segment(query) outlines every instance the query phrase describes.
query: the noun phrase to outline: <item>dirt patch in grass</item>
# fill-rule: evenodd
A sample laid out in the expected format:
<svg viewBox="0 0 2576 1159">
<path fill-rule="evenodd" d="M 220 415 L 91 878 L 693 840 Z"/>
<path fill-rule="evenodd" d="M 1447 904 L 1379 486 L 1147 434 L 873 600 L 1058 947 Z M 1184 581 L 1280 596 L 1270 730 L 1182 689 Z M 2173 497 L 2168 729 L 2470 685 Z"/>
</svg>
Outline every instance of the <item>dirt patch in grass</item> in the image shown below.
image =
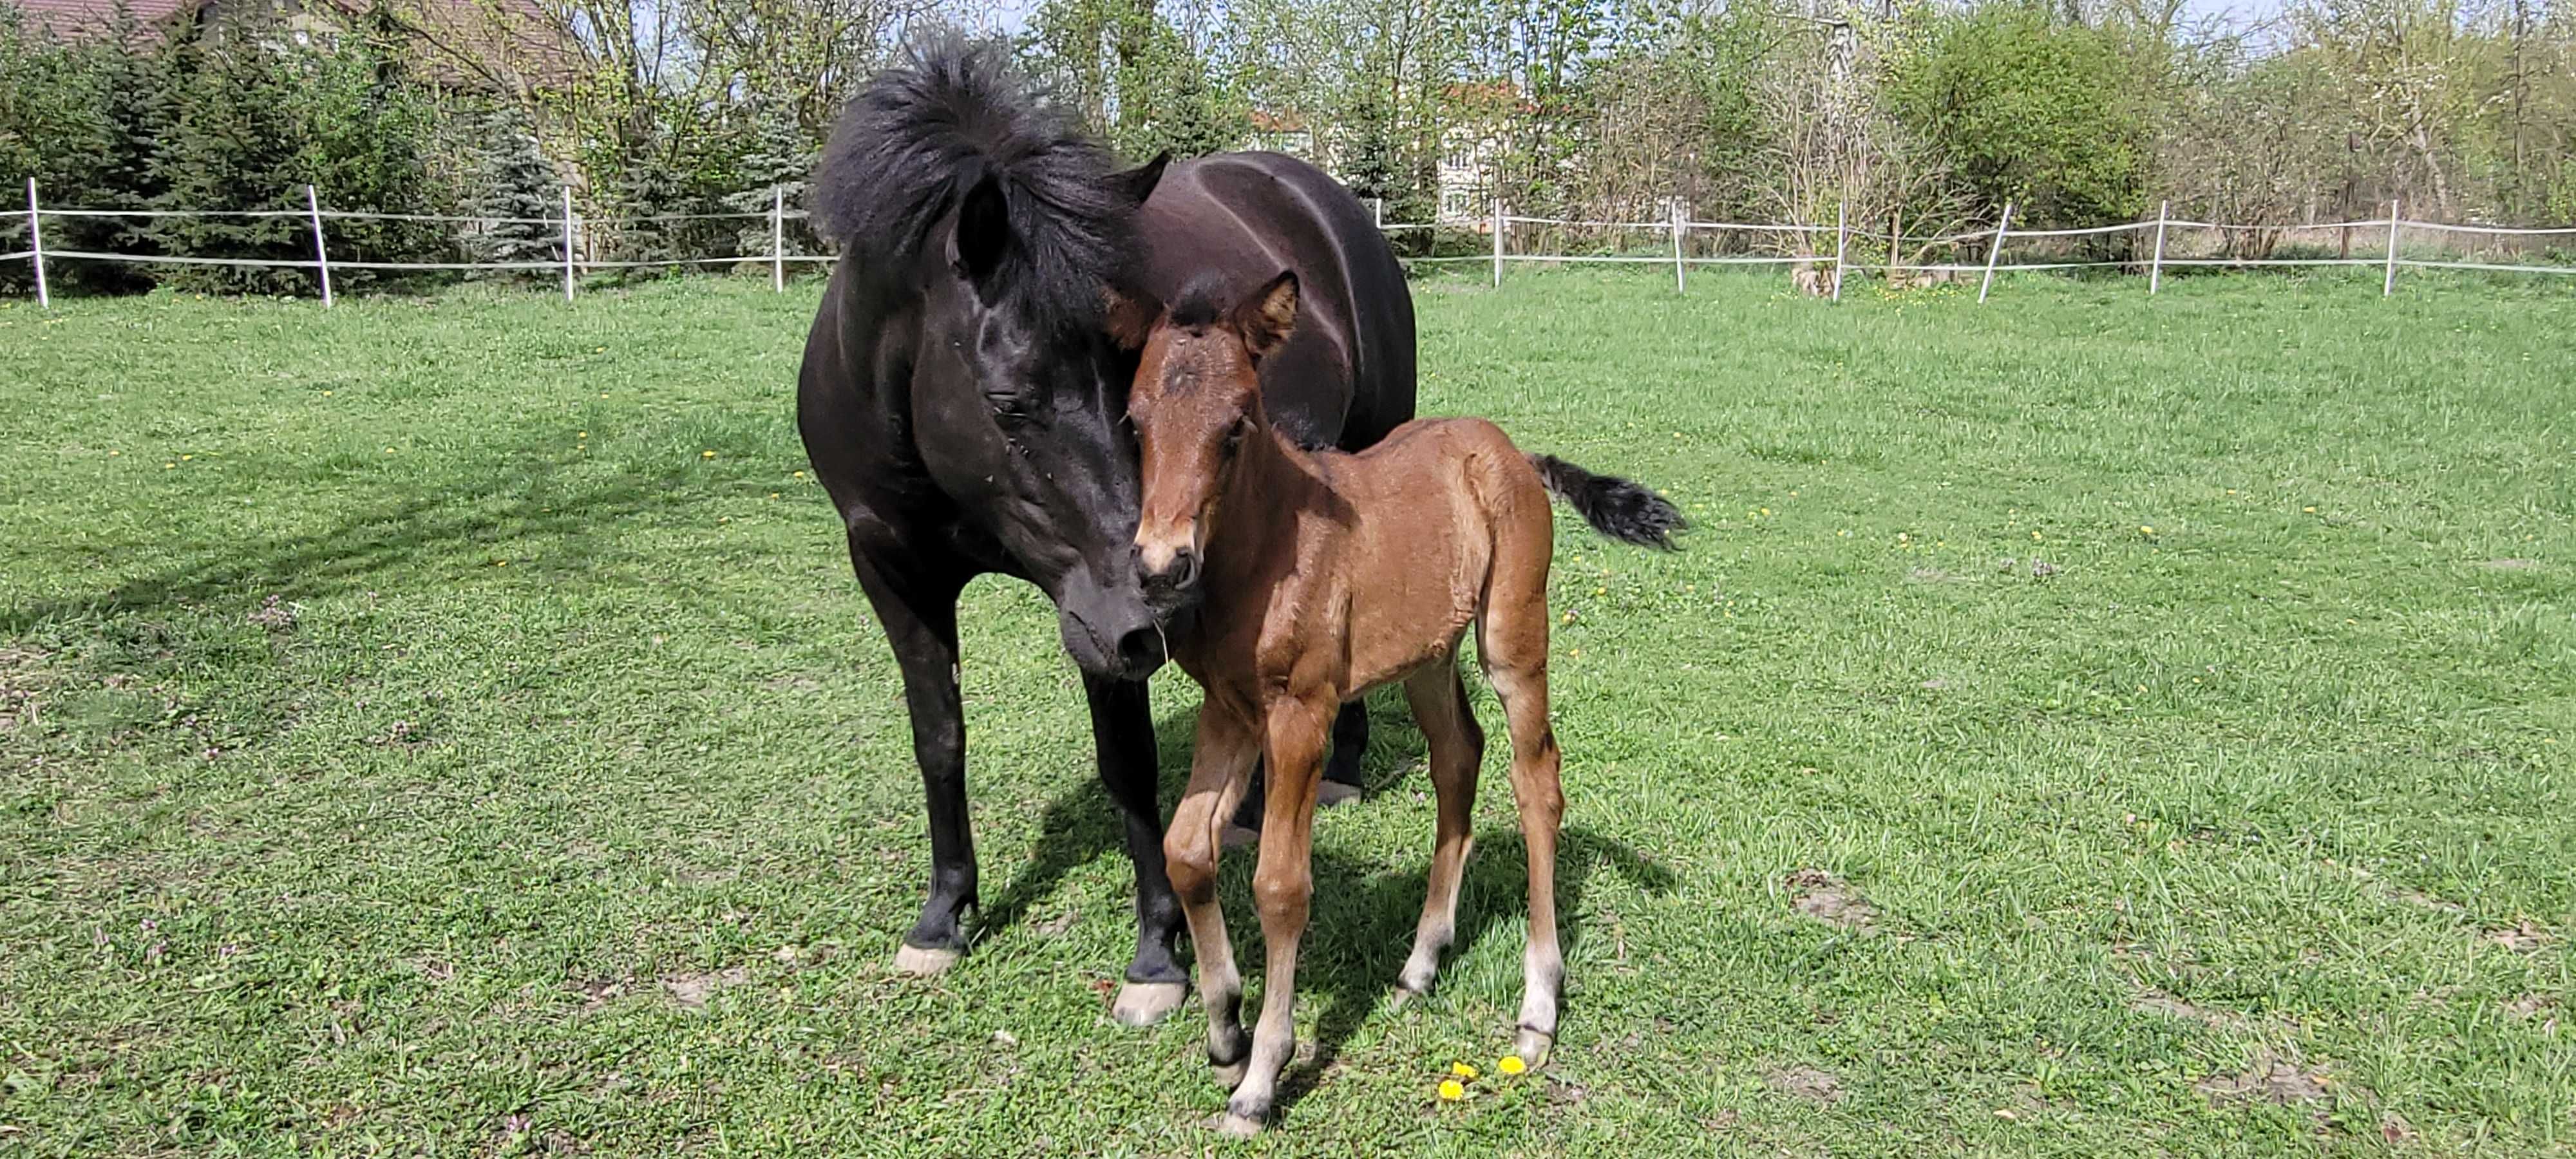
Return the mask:
<svg viewBox="0 0 2576 1159">
<path fill-rule="evenodd" d="M 691 1008 L 702 1008 L 713 995 L 722 990 L 745 984 L 750 980 L 749 968 L 736 965 L 722 971 L 707 973 L 686 973 L 663 978 L 660 982 L 662 988 L 681 1006 Z"/>
<path fill-rule="evenodd" d="M 1844 1096 L 1843 1086 L 1837 1076 L 1818 1068 L 1799 1066 L 1769 1070 L 1763 1076 L 1764 1085 L 1773 1091 L 1820 1103 L 1829 1104 L 1839 1102 Z"/>
<path fill-rule="evenodd" d="M 2393 896 L 2406 903 L 2428 909 L 2455 914 L 2465 912 L 2465 906 L 2447 899 L 2409 888 L 2402 888 L 2394 891 Z"/>
<path fill-rule="evenodd" d="M 2130 1008 L 2137 1011 L 2203 1023 L 2216 1029 L 2241 1025 L 2247 1020 L 2237 1013 L 2197 1005 L 2162 990 L 2150 987 L 2143 990 L 2129 1002 Z"/>
<path fill-rule="evenodd" d="M 2526 918 L 2509 927 L 2486 931 L 2485 940 L 2517 953 L 2535 953 L 2551 940 L 2550 934 L 2531 919 Z"/>
<path fill-rule="evenodd" d="M 10 731 L 37 720 L 40 692 L 52 683 L 45 667 L 48 654 L 32 647 L 0 644 L 0 734 Z"/>
<path fill-rule="evenodd" d="M 246 614 L 245 619 L 250 623 L 274 633 L 281 633 L 294 629 L 298 619 L 298 613 L 294 607 L 283 603 L 280 595 L 272 594 L 265 598 L 260 607 Z"/>
<path fill-rule="evenodd" d="M 2196 1089 L 2208 1097 L 2214 1106 L 2266 1100 L 2284 1106 L 2320 1101 L 2328 1096 L 2328 1077 L 2322 1072 L 2262 1051 L 2257 1053 L 2248 1069 L 2239 1073 L 2211 1075 L 2196 1083 Z"/>
<path fill-rule="evenodd" d="M 2503 1005 L 2505 1013 L 2519 1020 L 2529 1020 L 2556 1008 L 2559 1002 L 2553 997 L 2536 994 L 2525 994 Z"/>
<path fill-rule="evenodd" d="M 1836 875 L 1819 869 L 1805 868 L 1792 873 L 1784 880 L 1791 892 L 1794 908 L 1802 915 L 1862 933 L 1875 933 L 1879 912 L 1850 884 Z"/>
</svg>

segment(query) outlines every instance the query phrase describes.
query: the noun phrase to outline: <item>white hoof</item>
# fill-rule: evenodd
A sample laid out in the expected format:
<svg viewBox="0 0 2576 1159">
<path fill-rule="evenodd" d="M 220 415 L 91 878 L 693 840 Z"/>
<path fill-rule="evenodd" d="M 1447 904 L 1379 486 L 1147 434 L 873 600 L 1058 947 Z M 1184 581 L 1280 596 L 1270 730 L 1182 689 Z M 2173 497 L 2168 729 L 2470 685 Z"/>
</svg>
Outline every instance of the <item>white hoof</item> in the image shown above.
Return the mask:
<svg viewBox="0 0 2576 1159">
<path fill-rule="evenodd" d="M 1357 786 L 1327 779 L 1322 781 L 1319 787 L 1317 799 L 1319 807 L 1329 808 L 1360 799 L 1363 795 L 1363 790 Z"/>
<path fill-rule="evenodd" d="M 1263 1130 L 1263 1124 L 1258 1120 L 1228 1112 L 1219 1117 L 1214 1125 L 1219 1134 L 1229 1138 L 1248 1139 L 1257 1137 Z"/>
<path fill-rule="evenodd" d="M 907 944 L 899 947 L 894 960 L 894 971 L 900 975 L 914 977 L 931 977 L 944 973 L 958 962 L 961 956 L 958 951 L 947 949 L 925 949 Z"/>
<path fill-rule="evenodd" d="M 1543 1066 L 1547 1059 L 1553 1043 L 1553 1035 L 1523 1026 L 1518 1033 L 1514 1052 L 1528 1068 L 1534 1070 Z"/>
<path fill-rule="evenodd" d="M 1113 1004 L 1112 1017 L 1117 1023 L 1131 1027 L 1144 1027 L 1155 1024 L 1181 1005 L 1189 990 L 1185 983 L 1144 983 L 1128 982 L 1121 987 Z"/>
<path fill-rule="evenodd" d="M 1248 1055 L 1247 1058 L 1230 1064 L 1216 1065 L 1212 1064 L 1212 1072 L 1220 1086 L 1230 1091 L 1241 1085 L 1247 1073 L 1248 1067 Z"/>
</svg>

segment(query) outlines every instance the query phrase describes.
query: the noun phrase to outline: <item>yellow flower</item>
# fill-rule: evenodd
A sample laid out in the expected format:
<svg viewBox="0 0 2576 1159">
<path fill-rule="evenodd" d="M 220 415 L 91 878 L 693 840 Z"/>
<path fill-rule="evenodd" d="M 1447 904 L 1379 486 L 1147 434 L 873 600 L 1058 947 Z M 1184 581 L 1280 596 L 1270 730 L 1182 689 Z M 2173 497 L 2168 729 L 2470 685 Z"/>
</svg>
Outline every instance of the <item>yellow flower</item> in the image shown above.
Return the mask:
<svg viewBox="0 0 2576 1159">
<path fill-rule="evenodd" d="M 711 450 L 702 450 L 701 455 L 702 459 L 712 459 L 716 457 L 716 451 Z"/>
<path fill-rule="evenodd" d="M 2030 533 L 2031 537 L 2034 541 L 2041 541 L 2043 537 L 2041 532 L 2035 530 Z"/>
<path fill-rule="evenodd" d="M 2303 507 L 2303 512 L 2308 513 L 2315 513 L 2318 509 L 2313 506 Z"/>
<path fill-rule="evenodd" d="M 780 492 L 772 492 L 767 496 L 772 500 L 780 498 Z"/>
<path fill-rule="evenodd" d="M 165 462 L 165 470 L 171 469 L 175 469 L 177 463 L 174 461 L 170 462 Z"/>
<path fill-rule="evenodd" d="M 1606 587 L 1596 586 L 1594 593 L 1597 596 L 1606 595 Z"/>
<path fill-rule="evenodd" d="M 322 392 L 324 397 L 333 397 L 334 392 L 330 390 L 326 390 Z"/>
<path fill-rule="evenodd" d="M 1575 619 L 1575 613 L 1570 610 L 1563 614 L 1562 619 L 1564 623 L 1571 624 Z"/>
<path fill-rule="evenodd" d="M 506 567 L 508 563 L 507 559 L 499 559 L 494 561 L 493 566 L 500 567 Z"/>
<path fill-rule="evenodd" d="M 800 480 L 806 478 L 806 473 L 800 470 L 792 473 L 792 477 Z"/>
<path fill-rule="evenodd" d="M 1478 1077 L 1479 1072 L 1473 1065 L 1463 1062 L 1454 1062 L 1450 1072 L 1456 1077 L 1463 1080 L 1472 1080 Z"/>
<path fill-rule="evenodd" d="M 587 439 L 587 435 L 586 431 L 577 432 L 577 438 Z"/>
<path fill-rule="evenodd" d="M 113 449 L 109 449 L 106 453 L 111 457 L 120 455 L 120 451 Z"/>
<path fill-rule="evenodd" d="M 183 454 L 180 458 L 181 461 L 190 461 L 194 458 L 193 454 Z"/>
<path fill-rule="evenodd" d="M 390 446 L 384 447 L 384 453 L 389 454 L 396 453 L 396 448 Z"/>
<path fill-rule="evenodd" d="M 2155 534 L 2155 529 L 2150 525 L 2141 525 L 2139 530 L 2143 534 L 2151 536 Z"/>
<path fill-rule="evenodd" d="M 1497 1061 L 1497 1070 L 1506 1075 L 1518 1075 L 1524 1073 L 1527 1068 L 1523 1060 L 1518 1055 L 1507 1055 Z"/>
<path fill-rule="evenodd" d="M 1455 1079 L 1443 1080 L 1438 1089 L 1439 1097 L 1446 1101 L 1457 1101 L 1463 1099 L 1465 1095 L 1465 1087 Z"/>
</svg>

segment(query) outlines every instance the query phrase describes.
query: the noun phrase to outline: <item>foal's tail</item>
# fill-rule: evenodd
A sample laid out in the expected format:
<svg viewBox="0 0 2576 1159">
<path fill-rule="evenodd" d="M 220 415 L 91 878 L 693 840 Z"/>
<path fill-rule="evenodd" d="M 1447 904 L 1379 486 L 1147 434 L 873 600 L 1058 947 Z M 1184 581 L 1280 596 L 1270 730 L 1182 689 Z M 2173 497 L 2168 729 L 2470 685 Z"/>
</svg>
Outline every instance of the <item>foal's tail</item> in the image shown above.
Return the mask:
<svg viewBox="0 0 2576 1159">
<path fill-rule="evenodd" d="M 1688 527 L 1687 519 L 1673 504 L 1638 483 L 1613 476 L 1597 475 L 1551 455 L 1528 455 L 1548 492 L 1572 506 L 1594 529 L 1617 540 L 1672 551 L 1671 535 Z"/>
</svg>

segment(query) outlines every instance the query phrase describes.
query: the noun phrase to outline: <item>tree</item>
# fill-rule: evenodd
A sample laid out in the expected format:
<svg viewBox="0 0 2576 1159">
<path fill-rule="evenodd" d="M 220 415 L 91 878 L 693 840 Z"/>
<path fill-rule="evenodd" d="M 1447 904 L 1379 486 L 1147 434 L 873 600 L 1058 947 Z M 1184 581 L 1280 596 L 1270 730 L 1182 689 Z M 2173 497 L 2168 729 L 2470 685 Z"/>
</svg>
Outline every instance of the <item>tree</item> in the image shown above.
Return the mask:
<svg viewBox="0 0 2576 1159">
<path fill-rule="evenodd" d="M 178 75 L 170 136 L 152 162 L 152 174 L 162 184 L 161 207 L 192 212 L 161 219 L 155 237 L 171 255 L 300 263 L 312 261 L 311 239 L 304 222 L 291 216 L 244 216 L 248 213 L 303 209 L 303 177 L 298 162 L 297 103 L 310 77 L 303 58 L 271 45 L 272 24 L 246 16 L 226 23 L 204 40 L 183 45 L 175 56 Z M 308 268 L 177 265 L 161 277 L 165 284 L 188 290 L 224 293 L 310 293 L 317 280 Z"/>
<path fill-rule="evenodd" d="M 2055 24 L 2044 10 L 2007 2 L 1946 18 L 1926 50 L 1892 78 L 1898 116 L 1942 153 L 1969 193 L 1988 206 L 2015 202 L 2015 220 L 2035 226 L 2081 226 L 2134 219 L 2146 203 L 2145 183 L 2152 146 L 2141 100 L 2141 75 L 2116 31 Z"/>
<path fill-rule="evenodd" d="M 802 206 L 807 198 L 816 149 L 799 128 L 791 107 L 779 104 L 756 105 L 749 115 L 748 144 L 737 166 L 739 190 L 727 195 L 722 202 L 728 212 L 761 214 L 765 216 L 740 224 L 735 235 L 736 253 L 747 256 L 769 254 L 773 243 L 772 224 L 766 216 L 780 205 Z"/>
<path fill-rule="evenodd" d="M 470 224 L 461 240 L 474 261 L 494 263 L 557 263 L 564 259 L 561 201 L 562 179 L 544 153 L 518 106 L 501 101 L 488 108 L 481 117 L 477 137 L 483 144 L 474 169 L 467 213 L 483 220 Z M 526 279 L 543 275 L 523 270 L 486 275 Z"/>
</svg>

